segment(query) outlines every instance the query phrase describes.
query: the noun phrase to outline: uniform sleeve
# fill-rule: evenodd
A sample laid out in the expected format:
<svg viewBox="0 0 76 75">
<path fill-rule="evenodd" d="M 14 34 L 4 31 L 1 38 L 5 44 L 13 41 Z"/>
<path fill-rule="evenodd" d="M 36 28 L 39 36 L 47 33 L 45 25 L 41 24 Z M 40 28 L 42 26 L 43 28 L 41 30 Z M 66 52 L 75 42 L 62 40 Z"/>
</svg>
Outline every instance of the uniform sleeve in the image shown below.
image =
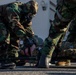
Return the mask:
<svg viewBox="0 0 76 75">
<path fill-rule="evenodd" d="M 9 26 L 15 34 L 19 34 L 21 31 L 21 35 L 23 33 L 25 33 L 25 29 L 24 28 L 22 24 L 21 26 L 19 14 L 20 14 L 20 8 L 19 8 L 17 3 L 12 3 L 14 4 L 9 5 L 6 10 L 7 10 L 7 17 L 9 24 Z"/>
</svg>

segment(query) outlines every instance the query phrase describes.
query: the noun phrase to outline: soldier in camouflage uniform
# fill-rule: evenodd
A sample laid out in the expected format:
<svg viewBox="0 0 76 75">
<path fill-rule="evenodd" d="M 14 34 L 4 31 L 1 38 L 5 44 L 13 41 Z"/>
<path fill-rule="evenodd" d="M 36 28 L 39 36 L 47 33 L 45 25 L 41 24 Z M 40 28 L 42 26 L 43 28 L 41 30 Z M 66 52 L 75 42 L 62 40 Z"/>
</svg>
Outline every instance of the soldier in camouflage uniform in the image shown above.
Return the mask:
<svg viewBox="0 0 76 75">
<path fill-rule="evenodd" d="M 36 1 L 32 0 L 26 3 L 16 2 L 15 2 L 4 5 L 1 5 L 0 8 L 0 59 L 1 57 L 4 58 L 9 58 L 16 57 L 20 56 L 18 54 L 19 46 L 18 48 L 19 39 L 27 39 L 26 36 L 30 37 L 34 37 L 32 36 L 34 35 L 31 27 L 32 23 L 31 21 L 33 17 L 34 17 L 37 12 L 38 8 L 38 5 Z M 7 63 L 7 64 L 10 63 L 11 63 L 11 65 L 15 64 L 10 62 L 15 62 L 10 60 L 9 63 L 8 60 L 6 60 L 4 61 L 3 62 L 1 60 L 2 64 L 4 62 L 4 64 Z"/>
<path fill-rule="evenodd" d="M 40 67 L 44 68 L 42 67 L 49 68 L 49 62 L 51 61 L 52 55 L 57 46 L 57 45 L 59 41 L 59 40 L 62 36 L 68 27 L 68 23 L 69 25 L 70 23 L 69 27 L 70 26 L 69 30 L 70 34 L 69 33 L 68 38 L 70 35 L 70 38 L 66 40 L 70 41 L 74 41 L 75 40 L 71 40 L 73 36 L 75 39 L 76 35 L 75 32 L 76 34 L 76 1 L 74 0 L 57 0 L 57 4 L 56 11 L 53 22 L 52 21 L 51 26 L 49 31 L 49 35 L 45 40 L 43 48 L 41 51 L 41 57 L 40 58 L 38 67 Z"/>
</svg>

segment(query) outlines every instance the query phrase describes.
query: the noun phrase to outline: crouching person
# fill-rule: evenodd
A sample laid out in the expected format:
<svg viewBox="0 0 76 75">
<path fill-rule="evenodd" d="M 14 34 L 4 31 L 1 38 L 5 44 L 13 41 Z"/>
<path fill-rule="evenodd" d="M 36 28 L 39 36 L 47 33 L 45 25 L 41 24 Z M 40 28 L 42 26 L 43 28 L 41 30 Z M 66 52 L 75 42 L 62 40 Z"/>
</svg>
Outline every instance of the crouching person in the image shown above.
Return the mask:
<svg viewBox="0 0 76 75">
<path fill-rule="evenodd" d="M 5 59 L 10 59 L 10 61 L 6 60 L 2 61 L 4 62 L 1 61 L 3 67 L 8 68 L 9 66 L 11 67 L 12 65 L 12 68 L 16 66 L 15 62 L 17 61 L 11 58 L 18 58 L 19 56 L 18 52 L 19 48 L 18 46 L 19 40 L 19 38 L 23 38 L 25 37 L 26 39 L 27 33 L 27 28 L 31 28 L 30 29 L 32 32 L 31 27 L 32 26 L 30 26 L 32 18 L 34 17 L 37 12 L 38 8 L 38 6 L 37 2 L 36 2 L 33 0 L 30 1 L 26 3 L 18 2 L 11 1 L 10 3 L 3 5 L 0 6 L 0 37 L 1 35 L 0 40 L 1 47 L 0 45 L 0 50 L 3 54 L 0 53 L 1 55 L 0 57 L 7 58 Z"/>
</svg>

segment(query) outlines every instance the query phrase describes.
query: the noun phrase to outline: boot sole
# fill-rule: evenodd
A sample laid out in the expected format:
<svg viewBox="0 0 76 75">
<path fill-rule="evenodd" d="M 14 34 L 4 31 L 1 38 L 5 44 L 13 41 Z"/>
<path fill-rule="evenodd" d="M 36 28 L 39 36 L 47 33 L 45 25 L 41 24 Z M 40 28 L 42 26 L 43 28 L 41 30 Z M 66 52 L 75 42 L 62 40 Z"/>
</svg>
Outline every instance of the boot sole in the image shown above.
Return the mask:
<svg viewBox="0 0 76 75">
<path fill-rule="evenodd" d="M 1 69 L 15 69 L 16 67 L 16 65 L 2 65 L 0 68 Z"/>
</svg>

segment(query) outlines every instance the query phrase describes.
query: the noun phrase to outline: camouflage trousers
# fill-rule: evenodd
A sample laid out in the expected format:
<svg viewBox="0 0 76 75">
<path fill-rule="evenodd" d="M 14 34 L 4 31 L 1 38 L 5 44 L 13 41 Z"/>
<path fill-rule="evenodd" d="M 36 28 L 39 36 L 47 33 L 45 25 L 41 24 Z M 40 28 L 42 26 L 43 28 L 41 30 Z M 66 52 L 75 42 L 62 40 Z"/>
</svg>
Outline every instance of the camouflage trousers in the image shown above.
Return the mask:
<svg viewBox="0 0 76 75">
<path fill-rule="evenodd" d="M 8 30 L 10 29 L 7 29 L 4 23 L 0 22 L 0 58 L 13 57 L 18 57 L 18 49 L 12 45 L 11 38 L 10 40 L 11 36 L 10 37 L 11 33 L 10 35 L 11 32 Z"/>
<path fill-rule="evenodd" d="M 8 57 L 6 58 L 18 57 L 19 56 L 18 52 L 19 48 L 18 46 L 19 42 L 19 38 L 24 38 L 27 36 L 30 37 L 32 36 L 32 31 L 31 27 L 28 27 L 26 28 L 27 32 L 26 33 L 20 29 L 16 28 L 18 29 L 16 33 L 12 32 L 12 30 L 10 30 L 7 26 L 7 24 L 3 23 L 0 19 L 0 58 L 4 58 Z M 19 36 L 21 37 L 16 37 Z M 30 33 L 29 34 L 29 32 L 30 32 Z M 23 36 L 24 36 L 25 37 L 23 37 Z"/>
<path fill-rule="evenodd" d="M 51 23 L 51 27 L 50 28 L 48 37 L 45 39 L 43 48 L 42 48 L 41 52 L 42 54 L 46 54 L 48 57 L 52 57 L 52 55 L 57 46 L 60 39 L 64 37 L 63 36 L 68 29 L 70 33 L 67 37 L 67 40 L 70 41 L 73 41 L 71 39 L 73 38 L 71 37 L 76 37 L 76 8 L 75 10 L 76 4 L 74 4 L 66 2 L 63 3 L 63 2 L 60 3 L 56 3 L 58 4 L 56 8 L 56 12 L 55 13 L 53 22 Z"/>
</svg>

